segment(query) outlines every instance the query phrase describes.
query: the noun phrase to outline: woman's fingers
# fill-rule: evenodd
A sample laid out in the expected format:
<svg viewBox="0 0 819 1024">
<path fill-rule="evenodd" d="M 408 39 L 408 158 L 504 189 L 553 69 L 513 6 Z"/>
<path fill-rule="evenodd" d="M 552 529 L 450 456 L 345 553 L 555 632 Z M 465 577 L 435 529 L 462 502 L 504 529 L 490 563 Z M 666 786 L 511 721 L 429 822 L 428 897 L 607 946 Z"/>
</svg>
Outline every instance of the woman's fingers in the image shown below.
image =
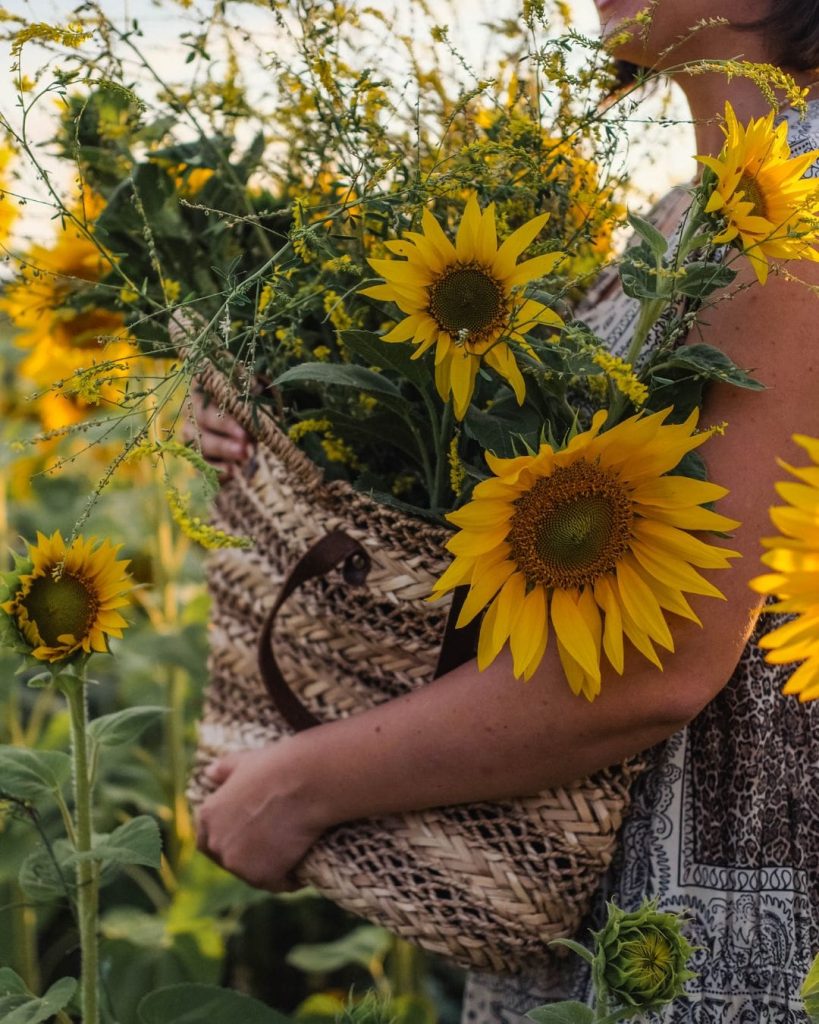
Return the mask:
<svg viewBox="0 0 819 1024">
<path fill-rule="evenodd" d="M 202 455 L 208 460 L 219 461 L 230 463 L 243 462 L 249 454 L 247 443 L 243 440 L 239 440 L 219 434 L 203 432 L 201 438 Z"/>
<path fill-rule="evenodd" d="M 222 411 L 217 404 L 208 404 L 202 393 L 194 389 L 191 393 L 191 416 L 183 425 L 183 437 L 186 442 L 194 442 L 200 449 L 204 457 L 209 461 L 224 475 L 230 475 L 233 466 L 246 461 L 252 451 L 252 439 L 236 420 Z"/>
<path fill-rule="evenodd" d="M 207 405 L 195 410 L 196 420 L 200 427 L 216 433 L 224 434 L 237 439 L 244 440 L 248 438 L 248 434 L 234 418 L 223 412 L 215 405 Z"/>
</svg>

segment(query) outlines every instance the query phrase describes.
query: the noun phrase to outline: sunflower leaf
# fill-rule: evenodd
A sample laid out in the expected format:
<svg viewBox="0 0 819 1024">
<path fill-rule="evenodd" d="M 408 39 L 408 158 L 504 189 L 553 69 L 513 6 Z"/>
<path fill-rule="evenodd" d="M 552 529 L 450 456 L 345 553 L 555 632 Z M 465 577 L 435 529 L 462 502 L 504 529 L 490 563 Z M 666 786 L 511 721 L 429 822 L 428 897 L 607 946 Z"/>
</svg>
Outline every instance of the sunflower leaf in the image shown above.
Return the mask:
<svg viewBox="0 0 819 1024">
<path fill-rule="evenodd" d="M 69 754 L 59 751 L 45 751 L 13 746 L 1 746 L 0 751 L 0 790 L 17 799 L 27 801 L 35 801 L 60 791 L 70 778 L 71 770 L 71 760 Z"/>
<path fill-rule="evenodd" d="M 703 379 L 721 381 L 738 387 L 757 391 L 765 389 L 765 385 L 751 377 L 747 372 L 739 368 L 725 353 L 715 347 L 702 343 L 681 346 L 665 358 L 664 368 L 676 368 L 692 370 Z"/>
<path fill-rule="evenodd" d="M 137 706 L 102 716 L 91 722 L 89 726 L 89 734 L 98 745 L 111 747 L 129 745 L 160 717 L 168 712 L 168 708 L 157 706 Z"/>
<path fill-rule="evenodd" d="M 647 221 L 632 213 L 628 213 L 628 219 L 629 223 L 636 233 L 645 241 L 656 256 L 661 258 L 666 254 L 668 247 L 668 241 L 660 231 Z"/>
<path fill-rule="evenodd" d="M 63 978 L 54 983 L 42 997 L 38 997 L 31 993 L 20 977 L 11 968 L 0 968 L 0 1019 L 6 1024 L 39 1024 L 52 1018 L 67 1006 L 76 990 L 77 984 L 76 980 L 71 978 Z"/>
<path fill-rule="evenodd" d="M 408 422 L 413 422 L 412 406 L 401 394 L 397 385 L 384 375 L 369 369 L 355 365 L 314 362 L 292 367 L 279 376 L 274 382 L 274 386 L 285 387 L 317 385 L 325 389 L 343 388 L 370 395 L 376 398 L 382 406 L 389 409 Z"/>
<path fill-rule="evenodd" d="M 554 939 L 549 944 L 553 946 L 562 946 L 569 949 L 579 955 L 588 963 L 592 963 L 594 959 L 593 952 L 578 942 L 568 939 Z"/>
<path fill-rule="evenodd" d="M 189 983 L 165 987 L 146 995 L 139 1004 L 138 1013 L 141 1024 L 201 1024 L 202 1020 L 212 1024 L 234 1024 L 239 1019 L 245 1024 L 291 1024 L 289 1018 L 246 995 L 234 991 L 196 983 Z"/>
<path fill-rule="evenodd" d="M 158 825 L 152 817 L 142 815 L 132 819 L 108 834 L 94 836 L 93 851 L 75 855 L 75 860 L 96 860 L 111 864 L 136 864 L 159 869 L 162 845 Z"/>
<path fill-rule="evenodd" d="M 306 972 L 321 972 L 334 971 L 356 963 L 366 968 L 375 960 L 381 961 L 389 950 L 392 940 L 386 929 L 370 925 L 362 925 L 335 941 L 324 943 L 296 945 L 286 957 L 288 964 Z"/>
<path fill-rule="evenodd" d="M 704 261 L 696 261 L 687 265 L 676 281 L 676 289 L 686 296 L 697 298 L 704 298 L 720 288 L 729 286 L 736 278 L 737 272 L 724 264 Z"/>
<path fill-rule="evenodd" d="M 627 249 L 620 265 L 620 275 L 623 292 L 630 297 L 641 299 L 667 298 L 667 280 L 658 273 L 658 259 L 649 245 L 644 242 Z"/>
<path fill-rule="evenodd" d="M 18 885 L 27 899 L 34 903 L 48 903 L 57 899 L 65 899 L 74 892 L 75 877 L 71 862 L 74 855 L 73 846 L 65 838 L 54 842 L 49 849 L 43 844 L 27 856 L 20 867 L 18 875 Z"/>
<path fill-rule="evenodd" d="M 371 332 L 359 330 L 342 331 L 341 340 L 344 345 L 369 365 L 396 372 L 400 378 L 408 380 L 421 390 L 429 379 L 429 372 L 422 362 L 411 358 L 413 349 L 410 345 L 387 343 Z"/>
</svg>

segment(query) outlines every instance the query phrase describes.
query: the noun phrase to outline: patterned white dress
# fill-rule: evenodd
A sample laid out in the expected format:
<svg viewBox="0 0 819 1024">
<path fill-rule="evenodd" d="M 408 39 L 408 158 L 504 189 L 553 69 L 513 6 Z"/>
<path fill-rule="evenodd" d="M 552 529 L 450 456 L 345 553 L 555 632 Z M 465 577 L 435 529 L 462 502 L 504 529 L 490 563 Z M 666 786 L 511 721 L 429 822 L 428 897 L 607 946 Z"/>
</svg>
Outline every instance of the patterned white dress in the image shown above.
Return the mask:
<svg viewBox="0 0 819 1024">
<path fill-rule="evenodd" d="M 691 964 L 699 976 L 688 984 L 688 996 L 652 1018 L 667 1024 L 802 1024 L 807 1020 L 797 991 L 819 947 L 819 701 L 804 705 L 779 693 L 793 667 L 766 665 L 753 635 L 728 685 L 692 723 L 650 752 L 650 766 L 633 787 L 633 806 L 621 832 L 618 854 L 599 891 L 587 927 L 599 927 L 609 898 L 625 909 L 635 909 L 645 897 L 658 897 L 661 909 L 687 913 L 689 941 L 700 948 Z M 537 969 L 515 978 L 472 973 L 468 980 L 461 1024 L 524 1024 L 526 1010 L 555 999 L 590 1000 L 589 971 L 576 957 L 542 963 Z M 604 278 L 578 314 L 607 339 L 613 352 L 623 356 L 635 322 L 637 303 L 612 290 L 612 281 Z M 810 103 L 805 120 L 787 110 L 790 144 L 795 155 L 819 148 L 819 100 Z M 654 215 L 661 224 L 680 201 L 680 191 L 660 203 Z M 784 619 L 767 615 L 763 624 L 765 633 Z M 819 177 L 819 161 L 808 174 Z"/>
</svg>

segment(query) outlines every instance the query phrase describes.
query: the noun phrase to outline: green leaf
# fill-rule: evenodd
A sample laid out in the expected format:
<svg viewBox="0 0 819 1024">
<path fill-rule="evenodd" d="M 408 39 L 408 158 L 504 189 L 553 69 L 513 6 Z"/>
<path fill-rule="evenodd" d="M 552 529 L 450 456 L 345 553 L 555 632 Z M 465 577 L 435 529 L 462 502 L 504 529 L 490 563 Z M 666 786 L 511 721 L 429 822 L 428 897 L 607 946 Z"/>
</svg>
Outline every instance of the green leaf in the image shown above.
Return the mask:
<svg viewBox="0 0 819 1024">
<path fill-rule="evenodd" d="M 352 964 L 357 964 L 367 968 L 375 960 L 384 959 L 392 944 L 392 938 L 389 932 L 384 929 L 364 924 L 334 942 L 308 945 L 297 945 L 291 950 L 286 959 L 288 964 L 304 971 L 320 973 L 337 970 Z"/>
<path fill-rule="evenodd" d="M 60 791 L 70 778 L 71 770 L 71 760 L 69 755 L 60 751 L 41 751 L 21 747 L 4 746 L 0 748 L 0 792 L 21 800 L 35 801 Z"/>
<path fill-rule="evenodd" d="M 164 914 L 148 913 L 129 906 L 122 906 L 106 913 L 101 922 L 101 951 L 114 1018 L 120 1024 L 139 1024 L 138 1006 L 144 995 L 172 985 L 189 984 L 218 985 L 222 975 L 224 944 L 220 935 L 214 945 L 212 941 L 217 923 L 199 920 L 186 932 L 178 932 Z"/>
<path fill-rule="evenodd" d="M 632 213 L 628 213 L 628 219 L 629 223 L 634 230 L 648 245 L 653 253 L 659 258 L 663 257 L 667 251 L 668 247 L 668 241 L 660 231 L 647 221 Z"/>
<path fill-rule="evenodd" d="M 11 968 L 0 968 L 0 999 L 19 994 L 28 995 L 29 991 L 23 981 Z"/>
<path fill-rule="evenodd" d="M 594 1012 L 590 1006 L 574 1001 L 565 1001 L 539 1007 L 529 1011 L 525 1016 L 539 1024 L 593 1024 L 594 1018 Z"/>
<path fill-rule="evenodd" d="M 697 261 L 687 265 L 676 282 L 675 288 L 687 297 L 706 297 L 720 288 L 729 286 L 736 277 L 736 271 L 723 264 L 703 261 Z"/>
<path fill-rule="evenodd" d="M 50 1019 L 67 1006 L 77 988 L 77 982 L 70 978 L 64 978 L 54 983 L 42 997 L 37 997 L 30 992 L 20 978 L 10 968 L 0 968 L 0 1020 L 5 1024 L 39 1024 Z"/>
<path fill-rule="evenodd" d="M 296 385 L 318 385 L 326 389 L 344 388 L 372 395 L 383 405 L 408 422 L 412 421 L 412 406 L 401 394 L 397 385 L 384 375 L 360 366 L 319 362 L 302 364 L 288 369 L 274 381 L 274 385 L 284 387 Z"/>
<path fill-rule="evenodd" d="M 342 343 L 352 352 L 361 358 L 369 365 L 377 366 L 381 369 L 394 371 L 402 379 L 406 379 L 422 390 L 430 384 L 431 376 L 428 369 L 421 360 L 415 360 L 411 358 L 414 348 L 409 344 L 383 342 L 379 336 L 369 331 L 343 331 L 341 337 Z"/>
<path fill-rule="evenodd" d="M 52 843 L 51 854 L 42 844 L 22 862 L 18 877 L 18 884 L 28 900 L 37 903 L 46 903 L 67 898 L 74 889 L 75 877 L 73 867 L 74 849 L 68 840 L 62 839 Z"/>
<path fill-rule="evenodd" d="M 586 947 L 579 943 L 569 939 L 554 939 L 548 945 L 558 945 L 569 949 L 579 955 L 588 963 L 592 963 L 594 959 L 594 954 Z"/>
<path fill-rule="evenodd" d="M 293 1024 L 289 1018 L 252 998 L 234 991 L 198 984 L 182 984 L 167 987 L 149 994 L 142 999 L 138 1008 L 140 1024 L 235 1024 L 239 1021 L 243 1024 Z"/>
<path fill-rule="evenodd" d="M 373 394 L 400 398 L 400 392 L 396 385 L 382 374 L 363 367 L 347 364 L 338 364 L 323 362 L 306 363 L 290 368 L 273 381 L 275 386 L 286 386 L 290 384 L 298 384 L 313 383 L 325 386 L 337 386 L 351 388 Z"/>
<path fill-rule="evenodd" d="M 626 295 L 640 299 L 650 299 L 665 298 L 667 289 L 667 280 L 657 275 L 657 260 L 650 246 L 645 243 L 641 243 L 628 249 L 622 259 L 619 271 L 623 290 Z"/>
<path fill-rule="evenodd" d="M 765 389 L 765 385 L 751 377 L 747 372 L 739 368 L 725 353 L 714 347 L 703 343 L 680 346 L 664 360 L 665 368 L 672 367 L 692 370 L 704 379 L 721 381 L 743 388 L 757 391 Z"/>
<path fill-rule="evenodd" d="M 803 999 L 806 1012 L 813 1024 L 819 1024 L 819 955 L 817 955 L 814 960 L 808 973 L 804 980 L 800 991 Z"/>
<path fill-rule="evenodd" d="M 674 475 L 680 475 L 692 478 L 696 480 L 708 481 L 708 475 L 706 463 L 698 451 L 691 451 L 685 454 L 673 471 Z"/>
<path fill-rule="evenodd" d="M 99 717 L 90 723 L 88 733 L 98 745 L 112 747 L 129 745 L 143 732 L 163 715 L 167 713 L 168 708 L 157 706 L 137 706 Z"/>
<path fill-rule="evenodd" d="M 463 424 L 466 435 L 479 444 L 481 448 L 499 457 L 511 457 L 521 454 L 521 439 L 525 440 L 531 447 L 537 447 L 542 420 L 531 406 L 525 405 L 507 418 L 494 406 L 488 413 L 470 406 Z"/>
<path fill-rule="evenodd" d="M 159 827 L 154 819 L 145 814 L 132 819 L 109 834 L 95 835 L 92 852 L 76 855 L 75 860 L 93 859 L 109 864 L 135 864 L 155 868 L 160 867 L 162 845 Z"/>
</svg>

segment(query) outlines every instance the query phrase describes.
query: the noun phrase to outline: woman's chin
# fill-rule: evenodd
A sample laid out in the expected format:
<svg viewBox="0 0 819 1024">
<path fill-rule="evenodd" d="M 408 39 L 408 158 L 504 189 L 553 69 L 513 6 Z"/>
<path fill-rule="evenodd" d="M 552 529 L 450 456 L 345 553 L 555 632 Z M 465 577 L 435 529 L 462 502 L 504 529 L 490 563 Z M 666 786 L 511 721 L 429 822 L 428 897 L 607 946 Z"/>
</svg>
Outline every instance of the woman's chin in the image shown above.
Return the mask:
<svg viewBox="0 0 819 1024">
<path fill-rule="evenodd" d="M 601 26 L 602 39 L 609 39 L 621 32 L 627 32 L 630 38 L 619 45 L 613 55 L 619 59 L 632 60 L 639 56 L 643 56 L 643 39 L 646 28 L 646 24 L 638 24 L 633 20 L 649 6 L 644 0 L 594 0 Z"/>
</svg>

